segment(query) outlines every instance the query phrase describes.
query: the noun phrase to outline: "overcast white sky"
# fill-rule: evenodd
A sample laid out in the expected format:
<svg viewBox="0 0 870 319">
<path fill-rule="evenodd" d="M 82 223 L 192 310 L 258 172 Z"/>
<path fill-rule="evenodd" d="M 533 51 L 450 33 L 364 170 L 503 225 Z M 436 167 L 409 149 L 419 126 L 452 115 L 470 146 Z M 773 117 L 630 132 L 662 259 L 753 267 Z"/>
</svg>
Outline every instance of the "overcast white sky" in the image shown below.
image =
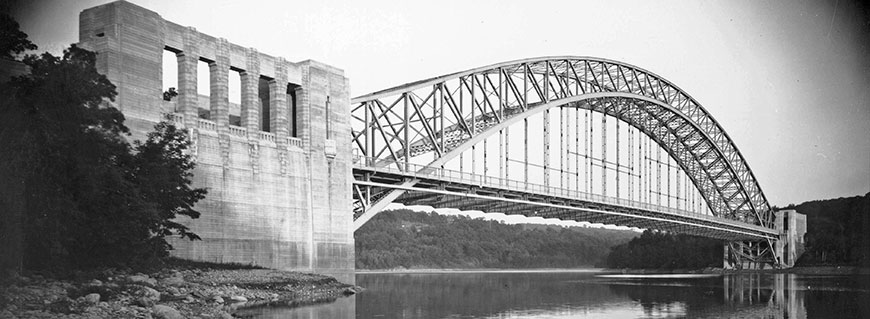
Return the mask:
<svg viewBox="0 0 870 319">
<path fill-rule="evenodd" d="M 199 31 L 293 61 L 313 59 L 343 68 L 350 79 L 353 97 L 408 82 L 498 62 L 537 56 L 568 55 L 603 57 L 639 66 L 665 77 L 692 95 L 719 121 L 743 153 L 772 205 L 782 206 L 805 201 L 866 194 L 870 189 L 870 40 L 867 9 L 849 1 L 540 1 L 227 1 L 132 0 L 174 22 L 196 27 Z M 109 0 L 59 1 L 18 1 L 12 13 L 42 51 L 58 52 L 78 39 L 78 12 Z"/>
</svg>

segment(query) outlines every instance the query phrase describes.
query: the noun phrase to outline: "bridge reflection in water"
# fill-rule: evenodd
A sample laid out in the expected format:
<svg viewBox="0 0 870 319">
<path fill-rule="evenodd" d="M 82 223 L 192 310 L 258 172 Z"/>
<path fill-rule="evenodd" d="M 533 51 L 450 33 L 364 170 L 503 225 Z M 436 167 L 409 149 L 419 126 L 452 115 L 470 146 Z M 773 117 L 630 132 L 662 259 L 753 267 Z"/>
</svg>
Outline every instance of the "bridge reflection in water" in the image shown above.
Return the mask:
<svg viewBox="0 0 870 319">
<path fill-rule="evenodd" d="M 574 318 L 581 317 L 614 318 L 658 317 L 671 318 L 858 318 L 870 311 L 864 300 L 870 300 L 867 286 L 868 276 L 811 276 L 787 274 L 748 274 L 700 277 L 691 275 L 671 277 L 641 276 L 600 276 L 593 272 L 468 272 L 467 273 L 357 274 L 357 283 L 368 289 L 355 297 L 338 299 L 335 303 L 295 308 L 269 308 L 249 309 L 236 314 L 244 318 L 536 318 Z"/>
</svg>

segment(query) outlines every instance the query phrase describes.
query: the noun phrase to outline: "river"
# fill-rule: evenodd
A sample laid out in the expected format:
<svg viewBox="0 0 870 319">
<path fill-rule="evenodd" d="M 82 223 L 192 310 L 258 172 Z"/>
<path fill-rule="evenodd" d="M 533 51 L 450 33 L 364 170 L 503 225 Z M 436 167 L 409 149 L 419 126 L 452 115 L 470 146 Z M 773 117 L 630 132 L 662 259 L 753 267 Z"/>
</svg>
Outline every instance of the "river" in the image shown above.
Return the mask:
<svg viewBox="0 0 870 319">
<path fill-rule="evenodd" d="M 357 284 L 365 288 L 364 292 L 329 303 L 295 308 L 276 306 L 240 310 L 236 315 L 248 318 L 470 318 L 674 318 L 870 318 L 870 276 L 839 276 L 783 274 L 685 275 L 618 275 L 584 271 L 497 271 L 491 272 L 377 273 L 360 273 L 356 275 Z"/>
</svg>

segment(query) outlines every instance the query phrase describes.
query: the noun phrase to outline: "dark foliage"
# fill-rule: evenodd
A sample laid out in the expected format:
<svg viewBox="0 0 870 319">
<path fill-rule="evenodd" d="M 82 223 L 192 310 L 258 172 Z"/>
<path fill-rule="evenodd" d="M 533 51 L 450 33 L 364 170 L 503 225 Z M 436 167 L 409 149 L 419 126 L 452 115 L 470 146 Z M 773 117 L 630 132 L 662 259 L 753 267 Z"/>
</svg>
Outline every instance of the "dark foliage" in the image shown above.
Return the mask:
<svg viewBox="0 0 870 319">
<path fill-rule="evenodd" d="M 363 269 L 419 268 L 564 268 L 591 267 L 600 263 L 613 245 L 625 242 L 638 234 L 634 232 L 590 228 L 532 225 L 509 225 L 497 222 L 458 216 L 446 216 L 433 213 L 420 213 L 407 210 L 383 211 L 356 232 L 356 268 Z"/>
<path fill-rule="evenodd" d="M 798 265 L 812 265 L 825 264 L 870 266 L 870 193 L 860 196 L 806 202 L 796 206 L 792 205 L 785 208 L 792 208 L 807 216 L 806 250 L 801 258 L 797 260 Z"/>
<path fill-rule="evenodd" d="M 709 267 L 721 267 L 723 255 L 723 241 L 687 235 L 677 235 L 647 230 L 640 237 L 633 239 L 629 242 L 615 247 L 607 258 L 607 266 L 611 268 L 656 269 L 695 269 Z"/>
<path fill-rule="evenodd" d="M 36 50 L 37 46 L 28 39 L 26 33 L 20 31 L 18 23 L 9 15 L 0 13 L 0 58 L 13 59 L 21 53 L 27 50 Z"/>
<path fill-rule="evenodd" d="M 178 92 L 177 92 L 176 88 L 172 87 L 171 86 L 168 90 L 163 92 L 163 100 L 166 101 L 170 101 L 174 98 L 178 96 Z"/>
<path fill-rule="evenodd" d="M 46 53 L 40 56 L 28 56 L 22 61 L 31 67 L 31 74 L 13 78 L 10 82 L 0 85 L 0 93 L 5 97 L 0 104 L 0 145 L 5 151 L 0 153 L 0 176 L 6 184 L 4 194 L 21 194 L 12 201 L 23 202 L 23 212 L 25 264 L 30 269 L 61 267 L 82 268 L 113 265 L 130 265 L 165 255 L 169 246 L 163 237 L 176 233 L 191 239 L 199 238 L 185 227 L 171 220 L 178 214 L 196 218 L 199 214 L 192 209 L 193 204 L 204 196 L 205 190 L 191 189 L 189 178 L 193 164 L 184 152 L 187 146 L 186 133 L 166 124 L 157 125 L 146 141 L 132 146 L 125 139 L 128 129 L 124 125 L 124 115 L 106 103 L 116 97 L 115 86 L 94 68 L 95 54 L 74 46 L 64 51 L 63 57 L 56 57 Z"/>
</svg>

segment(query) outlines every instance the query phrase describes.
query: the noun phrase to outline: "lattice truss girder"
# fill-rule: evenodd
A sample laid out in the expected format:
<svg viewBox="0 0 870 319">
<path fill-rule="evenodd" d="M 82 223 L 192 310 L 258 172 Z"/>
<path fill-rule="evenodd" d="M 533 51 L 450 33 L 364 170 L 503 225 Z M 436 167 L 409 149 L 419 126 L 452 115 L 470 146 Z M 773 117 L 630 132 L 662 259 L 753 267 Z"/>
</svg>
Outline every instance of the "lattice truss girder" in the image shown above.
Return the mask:
<svg viewBox="0 0 870 319">
<path fill-rule="evenodd" d="M 394 202 L 409 205 L 423 205 L 438 208 L 451 208 L 463 210 L 476 210 L 501 213 L 510 215 L 517 214 L 532 217 L 550 218 L 642 228 L 654 229 L 733 241 L 755 241 L 776 236 L 774 231 L 764 228 L 722 218 L 712 218 L 661 212 L 653 208 L 646 208 L 586 201 L 569 197 L 554 196 L 507 189 L 496 186 L 489 187 L 461 182 L 444 181 L 435 176 L 421 180 L 410 190 L 397 197 Z M 355 188 L 364 203 L 381 194 L 387 194 L 395 187 L 410 178 L 410 174 L 372 168 L 359 168 L 354 170 Z"/>
<path fill-rule="evenodd" d="M 395 165 L 398 169 L 424 154 L 435 154 L 432 168 L 437 167 L 485 137 L 495 133 L 513 119 L 527 117 L 539 108 L 562 107 L 576 107 L 601 112 L 618 118 L 637 128 L 658 144 L 681 166 L 704 198 L 714 215 L 764 226 L 772 225 L 772 215 L 767 201 L 745 160 L 727 134 L 702 106 L 687 94 L 663 78 L 640 68 L 615 61 L 577 57 L 557 57 L 532 59 L 503 63 L 415 82 L 353 99 L 353 140 L 359 155 L 376 159 L 375 166 Z M 374 194 L 364 203 L 358 202 L 359 211 L 368 207 L 384 194 Z"/>
</svg>

